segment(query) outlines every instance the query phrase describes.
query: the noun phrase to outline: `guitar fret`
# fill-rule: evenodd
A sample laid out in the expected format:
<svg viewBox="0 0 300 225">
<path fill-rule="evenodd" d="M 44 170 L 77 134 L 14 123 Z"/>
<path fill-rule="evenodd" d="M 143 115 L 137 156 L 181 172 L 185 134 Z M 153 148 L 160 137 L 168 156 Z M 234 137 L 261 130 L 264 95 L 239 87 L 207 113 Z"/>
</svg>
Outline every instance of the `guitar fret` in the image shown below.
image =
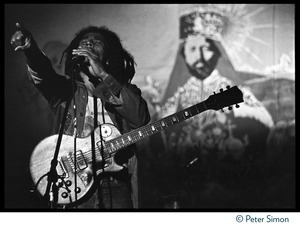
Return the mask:
<svg viewBox="0 0 300 225">
<path fill-rule="evenodd" d="M 163 130 L 162 124 L 160 123 L 155 123 L 156 130 L 159 131 Z"/>
<path fill-rule="evenodd" d="M 144 137 L 148 136 L 152 134 L 152 131 L 149 126 L 149 128 L 145 127 L 147 128 L 143 129 L 143 137 Z"/>
<path fill-rule="evenodd" d="M 185 118 L 184 114 L 180 114 L 182 113 L 178 114 L 178 116 L 177 116 L 179 120 L 179 121 L 183 121 Z"/>
<path fill-rule="evenodd" d="M 197 107 L 191 106 L 193 107 L 191 107 L 188 109 L 191 115 L 192 116 L 197 115 L 195 114 L 199 114 L 198 113 Z"/>
<path fill-rule="evenodd" d="M 138 134 L 136 132 L 135 134 L 134 138 L 135 136 L 135 141 L 139 141 L 140 138 Z"/>
<path fill-rule="evenodd" d="M 156 131 L 156 127 L 155 129 L 154 125 L 151 126 L 152 131 Z"/>
<path fill-rule="evenodd" d="M 122 147 L 126 145 L 125 144 L 123 138 L 119 138 L 120 144 L 118 144 Z"/>
<path fill-rule="evenodd" d="M 122 139 L 124 144 L 129 144 L 130 142 L 128 138 L 128 136 L 124 136 L 123 139 Z"/>
<path fill-rule="evenodd" d="M 114 144 L 112 143 L 114 142 L 109 143 L 111 144 L 111 147 L 114 151 L 115 147 Z"/>
<path fill-rule="evenodd" d="M 127 143 L 130 144 L 131 144 L 132 139 L 131 138 L 128 134 L 126 137 L 127 139 Z"/>
<path fill-rule="evenodd" d="M 132 138 L 133 136 L 133 138 L 135 142 L 139 140 L 137 132 L 134 132 Z"/>
<path fill-rule="evenodd" d="M 125 138 L 121 138 L 122 144 L 125 145 L 126 143 L 127 142 L 123 139 Z"/>
<path fill-rule="evenodd" d="M 139 136 L 142 137 L 143 136 L 141 131 L 138 131 Z"/>
<path fill-rule="evenodd" d="M 148 136 L 149 134 L 149 130 L 144 129 L 142 135 L 140 137 Z"/>
<path fill-rule="evenodd" d="M 169 125 L 173 125 L 173 123 L 170 117 L 167 117 L 165 121 L 166 123 L 167 128 Z"/>
<path fill-rule="evenodd" d="M 123 143 L 121 139 L 118 139 L 118 147 L 119 149 L 123 147 Z"/>
<path fill-rule="evenodd" d="M 170 118 L 172 118 L 172 122 L 177 122 L 178 118 L 177 119 L 176 113 L 175 115 Z"/>
<path fill-rule="evenodd" d="M 198 113 L 205 111 L 206 109 L 205 105 L 202 103 L 203 104 L 198 103 L 200 104 L 195 105 L 196 109 L 197 109 Z"/>
<path fill-rule="evenodd" d="M 119 144 L 119 139 L 116 139 L 115 142 L 117 147 L 119 147 L 120 143 Z"/>
<path fill-rule="evenodd" d="M 184 111 L 184 117 L 186 118 L 190 118 L 191 116 L 191 114 L 189 110 L 188 109 Z"/>
<path fill-rule="evenodd" d="M 154 130 L 155 132 L 155 127 L 153 131 L 153 129 L 146 130 L 147 137 L 148 136 L 149 136 L 153 134 L 154 132 L 155 134 Z"/>
<path fill-rule="evenodd" d="M 114 143 L 115 144 L 111 143 L 111 146 L 113 146 L 113 150 L 115 151 L 121 148 L 122 148 L 122 143 L 120 143 L 120 139 L 116 139 L 113 141 Z"/>
<path fill-rule="evenodd" d="M 156 129 L 152 130 L 153 129 L 149 130 L 148 135 L 149 136 L 157 132 L 157 130 Z"/>
<path fill-rule="evenodd" d="M 130 143 L 132 140 L 130 136 L 128 134 L 128 139 Z"/>
<path fill-rule="evenodd" d="M 144 136 L 149 136 L 153 134 L 154 133 L 152 129 L 149 129 L 145 130 L 146 135 Z M 150 127 L 149 126 L 149 128 L 150 128 Z"/>
</svg>

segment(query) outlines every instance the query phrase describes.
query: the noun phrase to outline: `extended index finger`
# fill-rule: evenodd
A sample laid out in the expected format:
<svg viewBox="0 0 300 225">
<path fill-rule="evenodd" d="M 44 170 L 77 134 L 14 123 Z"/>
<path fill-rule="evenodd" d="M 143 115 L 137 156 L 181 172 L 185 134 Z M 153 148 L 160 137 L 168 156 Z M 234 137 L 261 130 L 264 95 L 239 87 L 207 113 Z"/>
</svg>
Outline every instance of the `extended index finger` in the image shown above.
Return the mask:
<svg viewBox="0 0 300 225">
<path fill-rule="evenodd" d="M 19 30 L 27 32 L 27 30 L 22 26 L 21 25 L 19 22 L 16 22 L 15 26 L 16 24 L 16 26 Z"/>
</svg>

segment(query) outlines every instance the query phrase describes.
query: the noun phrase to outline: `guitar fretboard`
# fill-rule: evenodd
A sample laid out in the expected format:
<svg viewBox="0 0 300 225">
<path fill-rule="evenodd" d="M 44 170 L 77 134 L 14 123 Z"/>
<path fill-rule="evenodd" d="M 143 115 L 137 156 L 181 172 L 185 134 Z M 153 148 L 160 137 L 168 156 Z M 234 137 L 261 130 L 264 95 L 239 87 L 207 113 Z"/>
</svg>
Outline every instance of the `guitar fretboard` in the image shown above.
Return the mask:
<svg viewBox="0 0 300 225">
<path fill-rule="evenodd" d="M 197 104 L 178 112 L 164 118 L 153 123 L 139 128 L 131 131 L 127 133 L 104 143 L 105 149 L 111 154 L 112 154 L 119 150 L 137 142 L 147 137 L 157 133 L 167 128 L 179 123 L 196 115 L 208 109 L 205 104 L 205 101 Z"/>
</svg>

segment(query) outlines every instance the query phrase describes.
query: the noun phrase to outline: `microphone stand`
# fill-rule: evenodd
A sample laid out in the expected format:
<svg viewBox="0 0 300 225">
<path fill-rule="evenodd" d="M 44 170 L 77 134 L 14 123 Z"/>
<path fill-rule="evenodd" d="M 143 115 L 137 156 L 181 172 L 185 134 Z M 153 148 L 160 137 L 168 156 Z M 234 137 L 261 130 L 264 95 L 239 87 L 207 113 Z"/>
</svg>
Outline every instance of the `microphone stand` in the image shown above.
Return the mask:
<svg viewBox="0 0 300 225">
<path fill-rule="evenodd" d="M 73 57 L 72 68 L 72 74 L 71 78 L 72 82 L 72 91 L 73 101 L 74 119 L 74 129 L 73 133 L 74 143 L 74 148 L 73 152 L 74 160 L 74 188 L 75 198 L 75 202 L 77 202 L 77 164 L 76 147 L 77 129 L 77 123 L 76 104 L 75 91 L 76 79 L 76 75 L 77 77 L 80 70 L 81 64 L 83 63 L 82 58 L 84 57 L 79 58 L 77 57 Z M 77 205 L 74 207 L 77 208 Z"/>
<path fill-rule="evenodd" d="M 44 199 L 49 202 L 50 200 L 50 206 L 51 208 L 55 208 L 58 198 L 58 188 L 56 184 L 56 183 L 58 179 L 58 175 L 56 170 L 57 162 L 59 161 L 57 161 L 59 150 L 62 138 L 64 127 L 67 115 L 69 105 L 70 101 L 67 101 L 64 112 L 60 127 L 59 134 L 58 138 L 54 155 L 52 160 L 51 163 L 50 171 L 47 174 L 48 178 L 47 181 L 48 181 L 45 193 L 44 194 Z M 52 193 L 53 195 L 51 200 L 50 196 L 50 190 L 52 186 Z"/>
<path fill-rule="evenodd" d="M 66 119 L 69 106 L 70 102 L 70 100 L 68 100 L 65 108 L 63 117 L 61 123 L 58 138 L 54 155 L 51 164 L 50 170 L 47 174 L 48 178 L 47 181 L 48 181 L 45 193 L 44 194 L 44 199 L 49 202 L 50 200 L 50 206 L 51 208 L 55 208 L 58 198 L 58 187 L 56 183 L 58 179 L 58 175 L 56 169 L 56 168 L 58 161 L 57 159 L 63 134 Z M 80 68 L 80 64 L 79 61 L 73 61 L 72 68 L 72 91 L 74 103 L 74 113 L 75 117 L 74 122 L 74 166 L 75 170 L 74 183 L 75 200 L 77 203 L 77 191 L 76 193 L 77 186 L 77 182 L 76 169 L 77 171 L 76 162 L 76 138 L 77 134 L 76 123 L 76 112 L 75 91 L 75 77 L 77 73 L 78 73 Z M 52 199 L 50 196 L 50 190 L 52 187 Z"/>
<path fill-rule="evenodd" d="M 93 96 L 94 114 L 94 131 L 92 132 L 91 133 L 91 139 L 92 157 L 92 170 L 94 179 L 94 183 L 96 183 L 98 199 L 98 207 L 100 208 L 104 208 L 103 201 L 102 191 L 101 186 L 99 180 L 101 179 L 97 177 L 96 159 L 96 154 L 95 137 L 95 130 L 98 126 L 98 110 L 97 101 L 97 97 Z M 101 125 L 100 127 L 100 134 L 101 132 Z M 101 139 L 100 141 L 102 141 Z"/>
</svg>

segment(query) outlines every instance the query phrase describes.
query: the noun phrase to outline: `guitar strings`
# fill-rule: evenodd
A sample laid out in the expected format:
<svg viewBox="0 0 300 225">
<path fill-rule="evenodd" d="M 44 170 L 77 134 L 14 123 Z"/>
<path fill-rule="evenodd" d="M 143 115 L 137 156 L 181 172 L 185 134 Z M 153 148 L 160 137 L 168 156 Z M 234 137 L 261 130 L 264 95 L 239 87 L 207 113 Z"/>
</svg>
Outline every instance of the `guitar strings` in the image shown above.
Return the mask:
<svg viewBox="0 0 300 225">
<path fill-rule="evenodd" d="M 164 125 L 160 122 L 162 121 L 157 121 L 156 123 L 144 126 L 139 129 L 141 133 L 140 133 L 135 130 L 132 131 L 127 133 L 127 138 L 120 137 L 104 142 L 104 149 L 105 147 L 104 156 L 104 160 L 108 158 L 110 154 L 112 154 L 117 150 L 123 147 L 125 147 L 121 145 L 127 145 L 131 142 L 128 138 L 128 136 L 132 136 L 131 137 L 134 141 L 135 142 L 143 137 L 145 137 L 150 134 L 150 135 L 158 131 L 158 127 L 160 127 L 162 131 L 165 127 L 168 127 L 168 123 L 174 124 L 174 122 L 176 123 L 180 121 L 178 117 L 180 112 L 179 112 L 174 115 L 164 118 Z M 91 149 L 90 149 L 85 152 L 81 154 L 85 157 L 83 157 L 80 155 L 77 157 L 81 160 L 85 160 L 83 159 L 86 158 L 90 159 L 92 151 Z M 96 150 L 96 155 L 99 156 L 100 154 L 98 144 L 95 149 Z M 116 142 L 116 147 L 111 143 Z M 176 121 L 173 121 L 172 117 L 176 118 Z M 153 126 L 155 129 L 154 131 L 152 128 Z M 107 149 L 108 151 L 110 153 L 107 153 Z M 190 111 L 190 115 L 192 115 Z M 110 146 L 112 145 L 113 147 Z"/>
</svg>

